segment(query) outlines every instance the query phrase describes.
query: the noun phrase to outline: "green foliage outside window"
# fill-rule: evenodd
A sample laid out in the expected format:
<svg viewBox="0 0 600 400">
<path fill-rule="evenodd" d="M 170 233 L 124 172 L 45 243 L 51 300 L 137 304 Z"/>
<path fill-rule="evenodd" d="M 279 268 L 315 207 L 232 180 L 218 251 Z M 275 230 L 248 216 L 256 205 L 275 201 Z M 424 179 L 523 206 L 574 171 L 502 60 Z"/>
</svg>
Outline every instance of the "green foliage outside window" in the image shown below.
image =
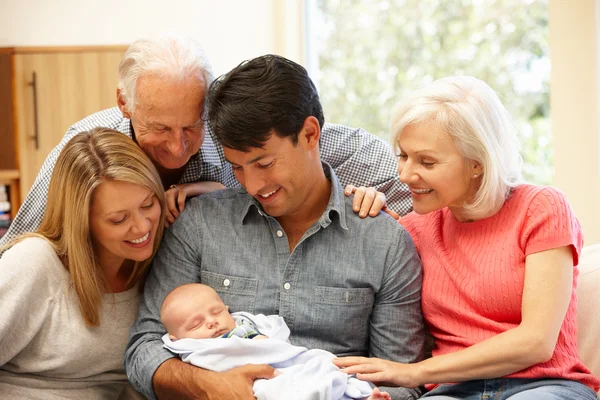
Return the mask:
<svg viewBox="0 0 600 400">
<path fill-rule="evenodd" d="M 473 75 L 485 81 L 496 90 L 518 124 L 522 141 L 522 155 L 525 161 L 524 174 L 529 182 L 550 185 L 552 176 L 552 159 L 549 100 L 549 86 L 550 64 L 548 44 L 548 0 L 316 0 L 319 12 L 312 16 L 309 26 L 314 29 L 315 45 L 318 55 L 318 70 L 315 75 L 327 121 L 353 126 L 359 126 L 389 141 L 389 121 L 392 108 L 401 98 L 415 88 L 439 78 L 451 75 Z"/>
</svg>

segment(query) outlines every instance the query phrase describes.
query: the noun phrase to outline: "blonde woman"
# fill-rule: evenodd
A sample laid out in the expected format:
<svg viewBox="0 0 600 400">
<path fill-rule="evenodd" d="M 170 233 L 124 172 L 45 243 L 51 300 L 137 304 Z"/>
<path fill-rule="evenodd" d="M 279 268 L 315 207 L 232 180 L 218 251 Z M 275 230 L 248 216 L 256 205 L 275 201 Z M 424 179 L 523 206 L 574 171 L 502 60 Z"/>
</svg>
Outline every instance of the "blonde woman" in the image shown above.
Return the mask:
<svg viewBox="0 0 600 400">
<path fill-rule="evenodd" d="M 97 128 L 92 131 L 77 135 L 67 143 L 59 156 L 50 181 L 46 211 L 39 229 L 34 233 L 26 234 L 13 241 L 0 260 L 0 391 L 5 398 L 51 399 L 116 399 L 128 385 L 123 366 L 123 356 L 130 326 L 136 315 L 141 282 L 161 239 L 164 221 L 164 192 L 156 169 L 140 148 L 128 137 L 111 129 Z"/>
<path fill-rule="evenodd" d="M 402 364 L 384 360 L 349 357 L 337 360 L 336 364 L 349 373 L 358 373 L 358 378 L 410 387 L 426 384 L 431 391 L 422 398 L 441 400 L 449 399 L 544 400 L 596 399 L 600 383 L 581 362 L 577 350 L 576 299 L 577 266 L 583 241 L 582 229 L 564 194 L 555 188 L 522 183 L 518 136 L 512 119 L 494 91 L 480 79 L 462 76 L 441 79 L 416 92 L 402 103 L 392 117 L 392 129 L 397 150 L 399 179 L 411 188 L 414 212 L 399 220 L 412 236 L 423 263 L 422 311 L 435 341 L 432 358 L 413 364 Z"/>
</svg>

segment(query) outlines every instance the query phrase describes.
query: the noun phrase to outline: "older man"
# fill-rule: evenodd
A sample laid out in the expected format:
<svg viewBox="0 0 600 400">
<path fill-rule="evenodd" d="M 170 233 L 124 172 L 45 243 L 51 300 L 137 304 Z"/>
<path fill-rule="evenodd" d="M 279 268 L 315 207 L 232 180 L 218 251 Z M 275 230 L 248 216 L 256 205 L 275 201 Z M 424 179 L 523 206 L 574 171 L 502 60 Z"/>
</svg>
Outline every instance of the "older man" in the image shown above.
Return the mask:
<svg viewBox="0 0 600 400">
<path fill-rule="evenodd" d="M 184 398 L 253 400 L 252 385 L 253 379 L 274 377 L 269 366 L 246 366 L 219 373 L 204 370 L 181 362 L 162 346 L 161 336 L 166 332 L 158 319 L 162 301 L 173 288 L 186 283 L 201 282 L 216 290 L 231 310 L 282 316 L 290 327 L 292 343 L 309 348 L 322 348 L 335 354 L 372 356 L 410 363 L 422 359 L 424 336 L 420 304 L 421 266 L 410 236 L 395 220 L 384 214 L 363 220 L 352 211 L 352 200 L 346 197 L 333 169 L 321 159 L 319 147 L 323 114 L 317 92 L 305 69 L 285 58 L 270 55 L 257 58 L 242 64 L 214 83 L 210 94 L 209 121 L 242 188 L 226 190 L 194 198 L 165 236 L 145 285 L 144 295 L 126 354 L 126 370 L 132 384 L 151 398 Z M 402 388 L 385 388 L 394 400 L 417 398 L 419 390 Z M 294 393 L 282 393 L 280 398 L 294 398 Z"/>
<path fill-rule="evenodd" d="M 4 244 L 21 233 L 35 230 L 39 225 L 44 212 L 49 181 L 58 155 L 67 142 L 78 133 L 100 126 L 119 130 L 137 142 L 158 168 L 165 188 L 175 191 L 184 187 L 178 184 L 202 181 L 219 182 L 207 184 L 203 191 L 211 191 L 219 188 L 239 186 L 229 164 L 224 160 L 223 149 L 215 142 L 212 131 L 205 127 L 205 98 L 208 86 L 213 80 L 212 67 L 204 52 L 195 41 L 185 36 L 169 35 L 150 40 L 138 40 L 129 47 L 119 67 L 119 81 L 117 91 L 117 107 L 95 113 L 71 126 L 62 140 L 49 155 L 9 230 L 0 243 Z M 403 215 L 411 210 L 411 198 L 407 187 L 398 180 L 394 156 L 383 142 L 363 130 L 336 125 L 324 125 L 321 140 L 321 157 L 334 168 L 342 184 L 372 186 L 386 195 L 388 207 Z"/>
</svg>

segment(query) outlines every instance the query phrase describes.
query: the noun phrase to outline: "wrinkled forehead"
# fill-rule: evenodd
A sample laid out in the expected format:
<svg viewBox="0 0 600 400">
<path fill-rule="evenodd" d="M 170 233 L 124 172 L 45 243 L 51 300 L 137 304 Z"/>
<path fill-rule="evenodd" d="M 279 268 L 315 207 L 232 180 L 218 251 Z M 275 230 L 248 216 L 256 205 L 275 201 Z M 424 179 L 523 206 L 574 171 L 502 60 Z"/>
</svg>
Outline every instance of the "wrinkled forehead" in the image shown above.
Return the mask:
<svg viewBox="0 0 600 400">
<path fill-rule="evenodd" d="M 406 127 L 398 138 L 395 144 L 395 149 L 398 156 L 402 154 L 421 154 L 434 155 L 438 157 L 459 157 L 464 158 L 460 153 L 452 136 L 441 127 L 435 124 L 414 124 Z"/>
<path fill-rule="evenodd" d="M 198 120 L 204 113 L 206 99 L 206 88 L 202 79 L 181 80 L 177 79 L 173 80 L 165 80 L 158 77 L 151 76 L 139 78 L 137 86 L 135 114 L 138 109 L 148 116 L 151 115 L 156 117 L 162 115 L 195 115 Z"/>
</svg>

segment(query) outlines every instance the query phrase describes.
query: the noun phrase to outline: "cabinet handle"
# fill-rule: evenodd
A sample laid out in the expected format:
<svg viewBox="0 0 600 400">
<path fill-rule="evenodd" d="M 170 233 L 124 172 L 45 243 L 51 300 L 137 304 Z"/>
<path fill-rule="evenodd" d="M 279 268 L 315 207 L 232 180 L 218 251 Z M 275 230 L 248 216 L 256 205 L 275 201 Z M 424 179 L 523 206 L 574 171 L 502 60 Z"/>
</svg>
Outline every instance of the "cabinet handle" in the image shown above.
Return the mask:
<svg viewBox="0 0 600 400">
<path fill-rule="evenodd" d="M 34 118 L 34 134 L 32 137 L 35 142 L 35 149 L 37 150 L 39 149 L 38 118 L 37 95 L 37 85 L 36 72 L 32 72 L 32 81 L 28 83 L 32 87 L 33 91 L 33 96 Z"/>
</svg>

